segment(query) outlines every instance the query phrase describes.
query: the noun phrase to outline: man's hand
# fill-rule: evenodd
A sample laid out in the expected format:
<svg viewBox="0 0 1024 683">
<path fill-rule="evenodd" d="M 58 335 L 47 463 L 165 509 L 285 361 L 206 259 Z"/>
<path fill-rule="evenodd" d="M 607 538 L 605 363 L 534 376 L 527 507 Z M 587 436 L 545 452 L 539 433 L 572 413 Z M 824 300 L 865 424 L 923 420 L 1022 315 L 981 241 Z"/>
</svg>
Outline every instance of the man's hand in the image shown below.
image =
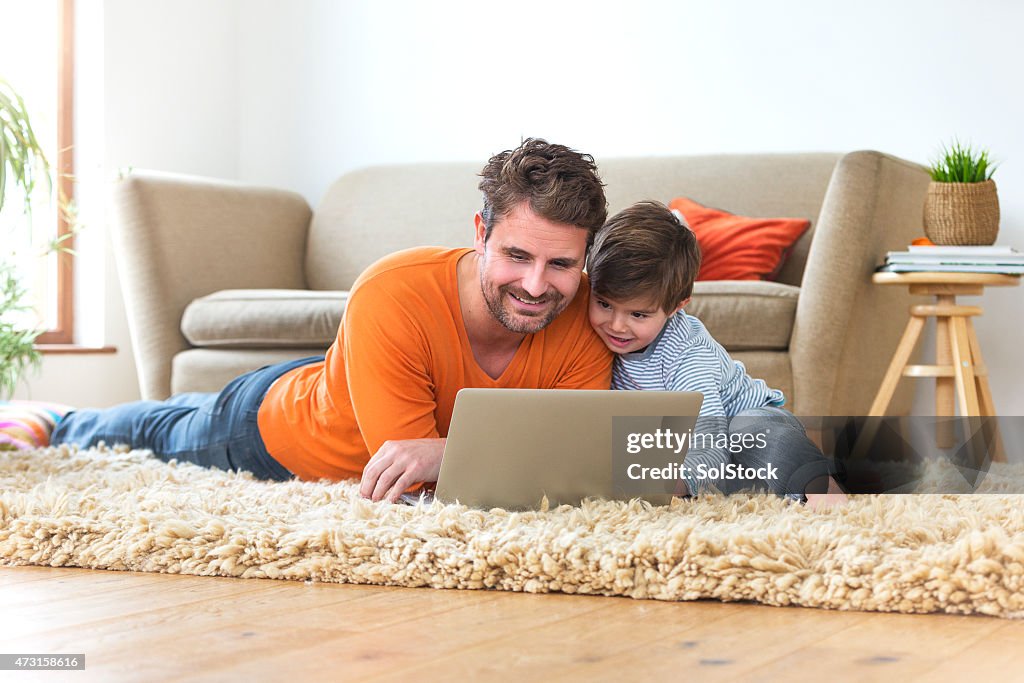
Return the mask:
<svg viewBox="0 0 1024 683">
<path fill-rule="evenodd" d="M 363 471 L 360 487 L 360 494 L 375 501 L 386 499 L 390 502 L 396 502 L 404 491 L 415 484 L 437 481 L 446 440 L 442 438 L 427 438 L 421 439 L 386 441 L 376 453 L 371 457 Z"/>
</svg>

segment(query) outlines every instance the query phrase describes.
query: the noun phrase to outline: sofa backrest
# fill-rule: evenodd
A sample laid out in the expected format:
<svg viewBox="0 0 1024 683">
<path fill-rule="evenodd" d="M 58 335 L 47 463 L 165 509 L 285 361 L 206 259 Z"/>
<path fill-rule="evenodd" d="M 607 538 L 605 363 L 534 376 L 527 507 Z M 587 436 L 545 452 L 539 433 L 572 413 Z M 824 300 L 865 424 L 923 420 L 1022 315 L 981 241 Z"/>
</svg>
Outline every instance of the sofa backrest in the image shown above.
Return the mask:
<svg viewBox="0 0 1024 683">
<path fill-rule="evenodd" d="M 472 246 L 474 213 L 481 208 L 478 173 L 484 163 L 461 162 L 380 166 L 362 169 L 344 175 L 331 186 L 314 214 L 307 243 L 306 266 L 307 282 L 312 289 L 348 289 L 363 269 L 385 254 L 418 245 Z M 625 158 L 598 160 L 611 214 L 639 200 L 654 199 L 666 203 L 677 196 L 686 196 L 709 206 L 749 216 L 800 217 L 812 221 L 811 230 L 796 244 L 777 280 L 799 286 L 815 224 L 834 168 L 841 155 L 832 153 L 802 153 Z"/>
<path fill-rule="evenodd" d="M 737 214 L 760 217 L 796 217 L 811 220 L 811 227 L 792 249 L 776 280 L 785 284 L 800 285 L 814 230 L 834 168 L 842 155 L 834 153 L 804 153 L 800 154 L 757 154 L 655 157 L 597 160 L 605 184 L 610 212 L 615 212 L 637 201 L 651 199 L 666 203 L 677 197 L 686 196 L 704 205 Z"/>
</svg>

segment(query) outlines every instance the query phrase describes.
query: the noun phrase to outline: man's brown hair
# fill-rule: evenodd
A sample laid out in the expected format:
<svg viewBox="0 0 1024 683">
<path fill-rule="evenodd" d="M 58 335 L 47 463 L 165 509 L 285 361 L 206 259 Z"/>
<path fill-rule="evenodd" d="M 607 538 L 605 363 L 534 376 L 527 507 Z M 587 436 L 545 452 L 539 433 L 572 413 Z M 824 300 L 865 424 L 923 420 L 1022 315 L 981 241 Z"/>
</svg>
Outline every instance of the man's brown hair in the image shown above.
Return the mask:
<svg viewBox="0 0 1024 683">
<path fill-rule="evenodd" d="M 588 259 L 588 271 L 593 293 L 614 301 L 647 298 L 654 302 L 666 313 L 674 312 L 680 303 L 691 296 L 694 281 L 700 267 L 701 255 L 695 235 L 691 229 L 663 204 L 653 201 L 642 201 L 614 215 L 598 233 Z"/>
<path fill-rule="evenodd" d="M 585 228 L 588 232 L 588 248 L 607 217 L 607 205 L 602 183 L 592 156 L 537 138 L 527 138 L 517 148 L 504 151 L 492 156 L 479 175 L 483 178 L 478 187 L 484 194 L 482 216 L 486 227 L 485 241 L 489 238 L 496 219 L 506 215 L 516 206 L 526 200 L 534 212 L 550 221 Z"/>
</svg>

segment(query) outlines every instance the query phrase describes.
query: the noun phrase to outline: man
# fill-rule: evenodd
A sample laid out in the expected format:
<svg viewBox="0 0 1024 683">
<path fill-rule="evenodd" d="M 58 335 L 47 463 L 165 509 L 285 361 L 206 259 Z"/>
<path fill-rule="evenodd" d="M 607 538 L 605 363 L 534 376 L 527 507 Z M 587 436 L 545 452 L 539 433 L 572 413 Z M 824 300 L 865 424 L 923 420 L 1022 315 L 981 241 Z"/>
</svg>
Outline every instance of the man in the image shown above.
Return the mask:
<svg viewBox="0 0 1024 683">
<path fill-rule="evenodd" d="M 217 394 L 183 394 L 162 402 L 137 402 L 105 410 L 73 411 L 58 426 L 52 442 L 89 446 L 101 441 L 152 449 L 160 458 L 185 460 L 206 466 L 246 470 L 267 479 L 361 478 L 360 493 L 374 500 L 394 500 L 416 484 L 436 481 L 457 391 L 465 387 L 608 389 L 612 357 L 590 327 L 587 316 L 588 287 L 581 283 L 587 249 L 606 218 L 606 201 L 593 159 L 561 145 L 530 138 L 517 148 L 493 156 L 482 171 L 483 210 L 476 214 L 473 249 L 416 248 L 393 254 L 370 266 L 354 283 L 337 338 L 324 357 L 281 363 L 242 375 Z"/>
</svg>

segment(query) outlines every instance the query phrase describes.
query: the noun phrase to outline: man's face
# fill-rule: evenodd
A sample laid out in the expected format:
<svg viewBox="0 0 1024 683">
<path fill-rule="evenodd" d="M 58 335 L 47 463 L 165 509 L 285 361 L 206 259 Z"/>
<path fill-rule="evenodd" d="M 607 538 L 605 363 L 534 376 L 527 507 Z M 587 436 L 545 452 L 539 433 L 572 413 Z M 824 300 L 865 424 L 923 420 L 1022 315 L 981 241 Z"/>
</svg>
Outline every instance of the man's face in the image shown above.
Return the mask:
<svg viewBox="0 0 1024 683">
<path fill-rule="evenodd" d="M 484 243 L 485 227 L 481 214 L 477 213 L 475 248 L 480 257 L 479 264 L 481 290 L 491 315 L 508 330 L 517 333 L 534 333 L 546 327 L 570 304 L 578 289 L 586 255 L 587 232 L 584 228 L 550 221 L 532 211 L 526 201 L 505 215 L 496 217 L 490 238 Z"/>
</svg>

